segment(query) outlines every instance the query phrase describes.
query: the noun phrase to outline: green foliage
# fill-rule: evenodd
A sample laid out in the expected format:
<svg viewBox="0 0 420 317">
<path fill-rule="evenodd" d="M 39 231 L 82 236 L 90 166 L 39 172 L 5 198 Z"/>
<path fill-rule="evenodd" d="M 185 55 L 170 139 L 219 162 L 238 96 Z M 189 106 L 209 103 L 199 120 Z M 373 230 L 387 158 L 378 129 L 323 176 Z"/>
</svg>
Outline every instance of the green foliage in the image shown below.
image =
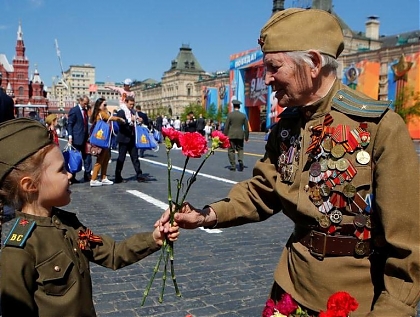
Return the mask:
<svg viewBox="0 0 420 317">
<path fill-rule="evenodd" d="M 395 112 L 399 114 L 403 118 L 404 122 L 408 123 L 412 117 L 420 117 L 420 92 L 414 92 L 414 90 L 409 88 L 405 88 L 401 93 L 399 93 L 394 103 L 395 108 Z"/>
<path fill-rule="evenodd" d="M 183 112 L 181 113 L 180 118 L 181 121 L 186 121 L 187 117 L 187 114 L 192 111 L 194 114 L 195 118 L 198 118 L 200 113 L 201 115 L 202 113 L 203 117 L 206 117 L 206 112 L 204 108 L 203 108 L 201 104 L 194 103 L 190 103 L 189 105 L 185 107 Z"/>
</svg>

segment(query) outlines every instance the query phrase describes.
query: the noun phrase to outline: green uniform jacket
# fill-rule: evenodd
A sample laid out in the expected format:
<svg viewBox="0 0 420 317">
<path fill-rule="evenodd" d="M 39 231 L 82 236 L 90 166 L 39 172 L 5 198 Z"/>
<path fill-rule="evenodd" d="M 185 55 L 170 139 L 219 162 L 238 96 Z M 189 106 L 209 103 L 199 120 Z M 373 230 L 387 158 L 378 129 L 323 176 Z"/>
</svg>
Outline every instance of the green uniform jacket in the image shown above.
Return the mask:
<svg viewBox="0 0 420 317">
<path fill-rule="evenodd" d="M 321 213 L 310 199 L 308 191 L 309 175 L 308 154 L 304 154 L 311 141 L 311 128 L 324 122 L 325 115 L 329 113 L 334 120 L 331 126 L 342 124 L 348 125 L 352 129 L 358 128 L 361 122 L 366 122 L 372 139 L 366 149 L 372 158 L 369 164 L 361 165 L 355 159 L 356 153 L 346 153 L 344 157 L 352 163 L 357 171 L 352 183 L 363 197 L 370 193 L 375 194 L 374 213 L 378 219 L 377 228 L 383 228 L 376 238 L 384 237 L 387 244 L 381 255 L 373 254 L 368 257 L 358 258 L 351 256 L 325 257 L 322 261 L 310 254 L 309 249 L 296 240 L 294 233 L 286 245 L 274 274 L 275 281 L 301 304 L 315 311 L 325 310 L 328 297 L 338 291 L 348 291 L 359 303 L 359 308 L 350 316 L 414 316 L 420 293 L 420 246 L 419 161 L 405 124 L 399 115 L 391 110 L 385 110 L 386 106 L 346 87 L 336 81 L 328 95 L 314 105 L 300 109 L 298 117 L 282 118 L 270 134 L 264 158 L 255 164 L 252 178 L 235 185 L 226 199 L 211 204 L 217 215 L 217 228 L 228 227 L 265 220 L 277 212 L 283 211 L 295 224 L 297 228 L 316 226 Z M 301 149 L 298 161 L 294 163 L 295 172 L 289 182 L 282 181 L 276 167 L 278 161 L 281 135 L 284 130 L 301 135 Z M 343 224 L 352 224 L 354 216 L 344 215 Z M 342 193 L 343 185 L 338 185 L 333 189 Z"/>
<path fill-rule="evenodd" d="M 231 139 L 245 139 L 247 142 L 249 137 L 249 132 L 248 121 L 245 115 L 238 110 L 234 110 L 234 111 L 228 114 L 224 129 L 224 134 L 228 136 Z"/>
<path fill-rule="evenodd" d="M 1 271 L 1 309 L 4 317 L 15 316 L 33 317 L 37 316 L 48 317 L 71 317 L 96 316 L 92 298 L 92 285 L 89 265 L 90 261 L 102 266 L 115 270 L 136 262 L 159 249 L 152 237 L 152 233 L 139 233 L 119 243 L 107 236 L 100 236 L 103 243 L 90 243 L 90 250 L 81 250 L 79 246 L 79 230 L 85 231 L 85 227 L 80 223 L 75 214 L 60 210 L 55 208 L 53 217 L 39 217 L 21 213 L 16 214 L 22 219 L 35 220 L 36 225 L 22 247 L 10 246 L 8 242 L 12 237 L 6 241 L 5 246 L 2 250 L 0 259 Z"/>
</svg>

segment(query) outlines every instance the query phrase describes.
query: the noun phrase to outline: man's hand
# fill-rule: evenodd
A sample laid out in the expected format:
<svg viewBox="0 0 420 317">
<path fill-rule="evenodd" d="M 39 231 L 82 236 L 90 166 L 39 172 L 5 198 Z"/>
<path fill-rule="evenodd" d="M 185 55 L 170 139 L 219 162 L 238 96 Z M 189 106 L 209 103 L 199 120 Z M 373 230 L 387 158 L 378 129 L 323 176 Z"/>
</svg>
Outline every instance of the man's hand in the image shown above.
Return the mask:
<svg viewBox="0 0 420 317">
<path fill-rule="evenodd" d="M 182 206 L 179 212 L 175 213 L 174 218 L 179 227 L 186 229 L 193 229 L 204 226 L 213 226 L 217 223 L 217 218 L 215 213 L 213 209 L 209 208 L 202 209 L 198 209 L 194 207 L 189 203 L 185 202 Z M 165 233 L 169 232 L 170 225 L 169 221 L 170 213 L 168 208 L 159 220 L 154 224 L 159 226 L 159 230 Z"/>
</svg>

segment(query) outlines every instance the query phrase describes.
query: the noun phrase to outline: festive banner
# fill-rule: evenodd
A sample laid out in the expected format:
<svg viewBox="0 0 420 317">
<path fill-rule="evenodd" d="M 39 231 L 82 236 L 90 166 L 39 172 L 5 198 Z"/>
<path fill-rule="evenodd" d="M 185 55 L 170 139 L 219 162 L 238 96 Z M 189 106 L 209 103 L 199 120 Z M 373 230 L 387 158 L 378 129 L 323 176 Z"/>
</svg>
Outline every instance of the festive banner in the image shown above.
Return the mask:
<svg viewBox="0 0 420 317">
<path fill-rule="evenodd" d="M 378 99 L 380 66 L 380 63 L 365 60 L 356 64 L 356 68 L 360 70 L 357 82 L 356 90 L 361 92 L 370 97 L 374 99 Z"/>
<path fill-rule="evenodd" d="M 408 55 L 407 57 L 407 61 L 412 63 L 411 69 L 407 72 L 407 88 L 409 93 L 413 92 L 414 96 L 419 96 L 420 90 L 420 54 L 418 51 L 417 53 Z M 410 117 L 408 123 L 408 127 L 410 135 L 413 139 L 420 139 L 420 117 Z M 408 100 L 407 106 L 413 106 L 416 100 L 412 98 Z"/>
<path fill-rule="evenodd" d="M 245 98 L 246 102 L 245 103 L 246 107 L 255 107 L 267 104 L 267 96 L 268 92 L 267 87 L 264 82 L 264 66 L 259 66 L 257 67 L 252 67 L 247 69 L 245 73 Z"/>
</svg>

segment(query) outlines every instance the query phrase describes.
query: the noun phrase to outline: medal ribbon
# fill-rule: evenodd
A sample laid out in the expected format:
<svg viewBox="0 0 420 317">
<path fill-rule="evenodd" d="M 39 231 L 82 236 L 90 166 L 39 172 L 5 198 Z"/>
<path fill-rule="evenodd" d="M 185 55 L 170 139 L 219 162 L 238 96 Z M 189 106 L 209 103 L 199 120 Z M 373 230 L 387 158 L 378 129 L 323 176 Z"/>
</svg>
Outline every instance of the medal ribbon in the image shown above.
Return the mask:
<svg viewBox="0 0 420 317">
<path fill-rule="evenodd" d="M 324 136 L 326 131 L 326 127 L 330 125 L 333 121 L 333 119 L 331 115 L 330 114 L 326 114 L 325 118 L 323 123 L 317 125 L 310 130 L 312 131 L 311 138 L 311 142 L 307 150 L 306 149 L 306 154 L 311 153 L 316 154 L 319 150 L 319 146 Z"/>
<path fill-rule="evenodd" d="M 79 246 L 81 250 L 85 250 L 89 248 L 87 247 L 90 246 L 90 243 L 102 243 L 102 240 L 100 236 L 94 235 L 92 231 L 88 228 L 87 227 L 85 231 L 79 230 L 78 237 L 79 235 Z"/>
</svg>

